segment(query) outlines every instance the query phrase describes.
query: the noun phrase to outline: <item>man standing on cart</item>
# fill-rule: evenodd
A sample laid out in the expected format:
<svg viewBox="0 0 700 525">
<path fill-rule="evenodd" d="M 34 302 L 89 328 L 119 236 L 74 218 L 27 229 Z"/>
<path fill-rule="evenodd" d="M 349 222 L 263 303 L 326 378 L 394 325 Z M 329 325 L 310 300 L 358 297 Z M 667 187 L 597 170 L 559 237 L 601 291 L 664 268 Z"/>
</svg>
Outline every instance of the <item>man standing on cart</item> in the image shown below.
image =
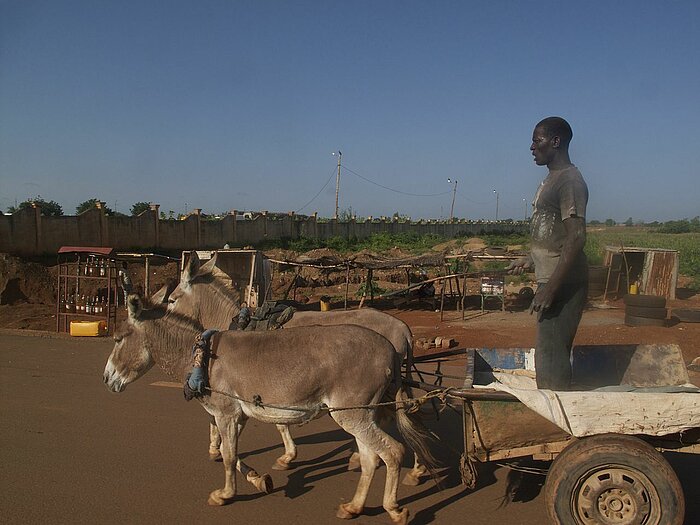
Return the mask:
<svg viewBox="0 0 700 525">
<path fill-rule="evenodd" d="M 568 148 L 573 135 L 570 125 L 561 117 L 549 117 L 536 124 L 530 148 L 536 165 L 548 167 L 549 173 L 541 183 L 534 198 L 531 222 L 531 255 L 513 262 L 507 269 L 515 275 L 534 268 L 537 282 L 537 288 L 529 313 L 536 312 L 538 317 L 535 362 L 538 389 L 569 390 L 571 382 L 571 349 L 587 297 L 588 269 L 584 248 L 586 237 L 586 224 L 585 215 L 588 198 L 588 188 L 577 167 L 570 160 Z"/>
</svg>

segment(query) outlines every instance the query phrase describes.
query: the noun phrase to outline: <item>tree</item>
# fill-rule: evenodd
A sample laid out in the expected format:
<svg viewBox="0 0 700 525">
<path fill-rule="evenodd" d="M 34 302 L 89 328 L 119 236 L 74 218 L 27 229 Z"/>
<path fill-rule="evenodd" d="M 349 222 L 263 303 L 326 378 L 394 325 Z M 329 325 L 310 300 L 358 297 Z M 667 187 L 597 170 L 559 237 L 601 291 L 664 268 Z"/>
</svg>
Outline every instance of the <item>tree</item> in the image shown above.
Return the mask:
<svg viewBox="0 0 700 525">
<path fill-rule="evenodd" d="M 11 206 L 8 210 L 9 213 L 15 213 L 22 209 L 31 208 L 34 203 L 39 206 L 41 210 L 41 214 L 45 216 L 62 216 L 63 212 L 62 208 L 59 204 L 52 200 L 48 201 L 44 200 L 39 194 L 35 198 L 27 200 L 21 203 L 17 207 Z"/>
<path fill-rule="evenodd" d="M 605 224 L 607 226 L 612 226 L 616 225 L 616 222 L 612 219 L 608 218 L 610 219 L 606 219 Z"/>
<path fill-rule="evenodd" d="M 632 217 L 630 217 L 624 222 L 625 226 L 630 227 L 634 225 L 634 222 Z"/>
<path fill-rule="evenodd" d="M 94 198 L 83 202 L 79 204 L 76 208 L 76 214 L 78 215 L 96 207 L 98 202 L 102 202 L 98 199 Z M 105 205 L 103 205 L 103 208 L 108 215 L 112 215 L 114 214 L 113 210 L 112 210 Z"/>
<path fill-rule="evenodd" d="M 137 216 L 146 211 L 150 209 L 150 203 L 148 202 L 135 202 L 131 207 L 131 215 L 133 216 Z"/>
</svg>

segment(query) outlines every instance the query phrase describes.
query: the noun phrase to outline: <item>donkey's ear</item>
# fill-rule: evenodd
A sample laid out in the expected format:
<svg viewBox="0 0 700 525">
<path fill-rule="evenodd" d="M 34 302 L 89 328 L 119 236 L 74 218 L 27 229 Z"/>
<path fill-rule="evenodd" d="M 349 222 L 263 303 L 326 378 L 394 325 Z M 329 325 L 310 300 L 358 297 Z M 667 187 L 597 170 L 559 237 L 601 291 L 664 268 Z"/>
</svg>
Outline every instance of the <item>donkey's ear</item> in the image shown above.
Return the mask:
<svg viewBox="0 0 700 525">
<path fill-rule="evenodd" d="M 150 298 L 150 302 L 153 304 L 158 304 L 167 303 L 170 295 L 174 289 L 175 286 L 173 285 L 172 281 L 170 281 L 166 284 L 154 294 Z"/>
<path fill-rule="evenodd" d="M 217 264 L 218 252 L 215 252 L 211 259 L 201 266 L 199 270 L 200 275 L 205 275 L 213 272 Z"/>
<path fill-rule="evenodd" d="M 129 317 L 132 320 L 137 320 L 143 309 L 143 304 L 140 296 L 136 294 L 133 294 L 128 296 L 127 300 Z"/>
<path fill-rule="evenodd" d="M 190 251 L 190 256 L 188 262 L 183 271 L 181 281 L 188 284 L 192 281 L 197 274 L 200 268 L 201 263 L 196 251 Z"/>
</svg>

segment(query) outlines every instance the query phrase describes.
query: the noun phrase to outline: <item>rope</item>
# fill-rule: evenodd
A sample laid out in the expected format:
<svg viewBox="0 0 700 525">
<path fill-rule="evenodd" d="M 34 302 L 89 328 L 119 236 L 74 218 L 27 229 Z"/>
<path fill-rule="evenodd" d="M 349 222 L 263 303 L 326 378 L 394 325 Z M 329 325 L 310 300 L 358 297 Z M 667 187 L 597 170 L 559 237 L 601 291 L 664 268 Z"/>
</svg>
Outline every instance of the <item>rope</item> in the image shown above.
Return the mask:
<svg viewBox="0 0 700 525">
<path fill-rule="evenodd" d="M 518 466 L 505 463 L 501 463 L 495 462 L 498 466 L 512 470 L 526 473 L 546 476 L 548 472 L 548 469 L 534 467 Z"/>
<path fill-rule="evenodd" d="M 313 408 L 288 406 L 264 403 L 259 395 L 255 395 L 252 400 L 247 400 L 230 393 L 211 388 L 207 388 L 208 392 L 219 394 L 263 409 L 268 408 L 293 412 L 299 412 L 308 414 L 313 417 L 322 412 L 330 413 L 350 410 L 367 409 L 371 409 L 388 406 L 402 406 L 410 412 L 414 412 L 418 410 L 422 404 L 434 399 L 438 399 L 443 407 L 448 405 L 447 398 L 459 399 L 460 398 L 451 394 L 451 388 L 436 390 L 427 393 L 423 396 L 400 401 L 392 401 L 361 405 L 341 407 L 329 407 L 322 403 L 317 405 Z"/>
</svg>

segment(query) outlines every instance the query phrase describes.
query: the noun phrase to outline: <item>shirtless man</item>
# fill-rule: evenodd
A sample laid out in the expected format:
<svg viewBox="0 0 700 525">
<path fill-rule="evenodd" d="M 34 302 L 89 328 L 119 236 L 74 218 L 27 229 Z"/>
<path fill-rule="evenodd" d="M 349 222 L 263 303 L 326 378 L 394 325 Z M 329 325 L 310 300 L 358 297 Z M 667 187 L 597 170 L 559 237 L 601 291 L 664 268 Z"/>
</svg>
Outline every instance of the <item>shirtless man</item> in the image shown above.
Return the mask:
<svg viewBox="0 0 700 525">
<path fill-rule="evenodd" d="M 531 222 L 531 252 L 529 256 L 514 262 L 508 267 L 509 273 L 518 274 L 534 268 L 538 287 L 529 310 L 538 314 L 535 362 L 538 389 L 569 390 L 571 381 L 570 357 L 572 345 L 587 297 L 588 275 L 587 261 L 583 250 L 586 238 L 585 212 L 588 199 L 588 189 L 580 171 L 571 163 L 568 148 L 573 135 L 570 125 L 561 117 L 549 117 L 538 123 L 534 130 L 530 149 L 537 165 L 548 167 L 549 173 L 539 186 L 533 203 L 534 207 Z"/>
</svg>

